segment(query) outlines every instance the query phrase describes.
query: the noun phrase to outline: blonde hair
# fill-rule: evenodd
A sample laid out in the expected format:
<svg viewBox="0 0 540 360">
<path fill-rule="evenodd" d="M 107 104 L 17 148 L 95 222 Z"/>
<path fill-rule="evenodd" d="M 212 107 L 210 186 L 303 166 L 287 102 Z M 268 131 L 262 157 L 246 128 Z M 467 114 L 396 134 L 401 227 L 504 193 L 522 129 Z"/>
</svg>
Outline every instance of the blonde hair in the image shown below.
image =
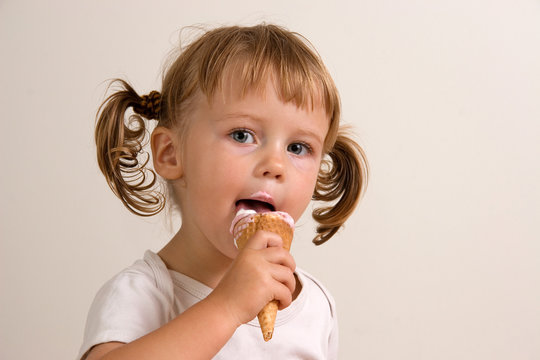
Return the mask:
<svg viewBox="0 0 540 360">
<path fill-rule="evenodd" d="M 98 163 L 111 188 L 129 210 L 138 215 L 149 216 L 159 213 L 165 207 L 165 195 L 156 188 L 156 174 L 147 168 L 148 157 L 140 162 L 139 155 L 142 151 L 146 128 L 143 118 L 158 120 L 158 125 L 177 130 L 182 137 L 188 125 L 185 119 L 193 99 L 199 90 L 209 99 L 222 88 L 229 70 L 240 75 L 242 95 L 251 90 L 260 90 L 271 75 L 279 96 L 285 102 L 293 102 L 297 107 L 306 108 L 321 104 L 331 121 L 324 146 L 324 157 L 313 196 L 314 200 L 331 203 L 313 211 L 313 217 L 319 224 L 314 243 L 318 245 L 330 239 L 351 215 L 367 185 L 368 163 L 362 148 L 340 127 L 340 101 L 338 92 L 332 79 L 318 54 L 307 40 L 300 35 L 275 25 L 263 24 L 250 27 L 235 26 L 218 28 L 205 33 L 185 47 L 164 74 L 161 96 L 157 98 L 155 92 L 141 98 L 127 82 L 118 78 L 114 82 L 122 88 L 108 97 L 99 108 L 95 133 Z M 126 113 L 130 107 L 134 111 L 125 122 Z"/>
</svg>

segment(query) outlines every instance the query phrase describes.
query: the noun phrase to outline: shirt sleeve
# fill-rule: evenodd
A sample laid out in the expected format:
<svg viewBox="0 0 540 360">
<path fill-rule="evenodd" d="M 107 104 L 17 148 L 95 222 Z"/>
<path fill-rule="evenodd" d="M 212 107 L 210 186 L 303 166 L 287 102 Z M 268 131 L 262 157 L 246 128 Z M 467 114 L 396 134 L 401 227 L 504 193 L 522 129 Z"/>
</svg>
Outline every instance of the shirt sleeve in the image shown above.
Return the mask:
<svg viewBox="0 0 540 360">
<path fill-rule="evenodd" d="M 133 269 L 127 269 L 108 281 L 98 292 L 90 308 L 86 324 L 84 336 L 78 359 L 82 358 L 95 345 L 114 341 L 128 343 L 162 326 L 169 321 L 170 299 L 158 287 L 155 280 L 147 273 Z"/>
</svg>

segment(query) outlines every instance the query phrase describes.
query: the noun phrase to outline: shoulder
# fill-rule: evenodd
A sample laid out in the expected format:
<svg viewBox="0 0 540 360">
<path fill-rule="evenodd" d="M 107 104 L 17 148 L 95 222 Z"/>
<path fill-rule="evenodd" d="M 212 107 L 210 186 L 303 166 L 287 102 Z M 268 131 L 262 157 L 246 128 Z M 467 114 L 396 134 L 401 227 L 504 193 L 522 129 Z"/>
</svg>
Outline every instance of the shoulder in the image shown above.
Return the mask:
<svg viewBox="0 0 540 360">
<path fill-rule="evenodd" d="M 321 303 L 327 307 L 329 311 L 332 318 L 336 317 L 336 306 L 335 301 L 329 290 L 315 277 L 309 273 L 302 269 L 298 268 L 295 271 L 298 276 L 303 286 L 303 290 L 305 290 L 310 298 L 317 298 Z"/>
<path fill-rule="evenodd" d="M 165 266 L 156 254 L 148 251 L 144 257 L 120 272 L 104 284 L 97 293 L 90 308 L 87 319 L 83 344 L 81 350 L 82 354 L 92 346 L 99 343 L 114 341 L 123 342 L 129 342 L 161 326 L 170 320 L 174 295 L 172 281 Z"/>
<path fill-rule="evenodd" d="M 134 293 L 156 293 L 169 293 L 173 291 L 170 285 L 170 276 L 166 268 L 157 255 L 151 251 L 147 251 L 142 259 L 136 261 L 130 266 L 121 271 L 104 284 L 98 292 L 96 299 L 104 296 L 113 297 L 121 297 L 124 295 L 134 295 Z"/>
</svg>

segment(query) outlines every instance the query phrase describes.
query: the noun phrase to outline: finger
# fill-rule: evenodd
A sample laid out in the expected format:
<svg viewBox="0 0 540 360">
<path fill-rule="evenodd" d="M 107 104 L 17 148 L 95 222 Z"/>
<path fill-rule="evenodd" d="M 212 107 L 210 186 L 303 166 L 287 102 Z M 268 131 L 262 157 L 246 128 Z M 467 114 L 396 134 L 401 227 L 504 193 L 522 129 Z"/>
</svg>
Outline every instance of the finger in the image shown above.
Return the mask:
<svg viewBox="0 0 540 360">
<path fill-rule="evenodd" d="M 291 271 L 295 271 L 296 267 L 296 264 L 294 259 L 290 252 L 282 248 L 273 247 L 266 249 L 262 252 L 265 260 L 271 263 L 285 266 L 291 270 Z"/>
<path fill-rule="evenodd" d="M 257 250 L 263 249 L 268 247 L 272 247 L 283 248 L 283 241 L 279 235 L 275 233 L 266 231 L 258 230 L 247 242 L 245 247 Z"/>
<path fill-rule="evenodd" d="M 289 288 L 282 284 L 281 284 L 276 287 L 276 288 L 274 292 L 274 299 L 278 301 L 278 310 L 282 310 L 287 307 L 292 303 L 292 293 L 289 289 Z"/>
<path fill-rule="evenodd" d="M 290 268 L 283 266 L 279 265 L 275 265 L 270 268 L 272 278 L 278 282 L 284 285 L 289 289 L 290 293 L 294 292 L 296 285 L 296 280 L 293 272 Z"/>
<path fill-rule="evenodd" d="M 283 239 L 277 234 L 272 232 L 262 231 L 261 232 L 268 234 L 267 241 L 267 247 L 283 248 Z"/>
</svg>

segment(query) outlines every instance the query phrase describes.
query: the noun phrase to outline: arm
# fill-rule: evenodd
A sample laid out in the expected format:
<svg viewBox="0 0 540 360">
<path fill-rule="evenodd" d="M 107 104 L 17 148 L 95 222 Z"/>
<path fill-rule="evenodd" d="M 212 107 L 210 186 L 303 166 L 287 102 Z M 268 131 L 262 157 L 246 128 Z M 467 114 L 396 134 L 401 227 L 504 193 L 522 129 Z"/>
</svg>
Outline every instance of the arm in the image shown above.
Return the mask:
<svg viewBox="0 0 540 360">
<path fill-rule="evenodd" d="M 215 290 L 206 298 L 193 306 L 162 327 L 128 344 L 116 343 L 106 343 L 95 346 L 88 354 L 87 360 L 136 359 L 210 359 L 224 346 L 240 325 L 251 320 L 266 303 L 274 298 L 280 301 L 280 309 L 288 306 L 292 300 L 295 283 L 293 272 L 295 268 L 294 261 L 289 253 L 281 247 L 281 238 L 273 233 L 258 232 L 239 254 Z"/>
<path fill-rule="evenodd" d="M 211 301 L 203 300 L 190 308 L 169 323 L 149 334 L 128 344 L 116 343 L 106 343 L 94 347 L 86 360 L 129 359 L 210 359 L 218 352 L 233 334 L 236 329 L 234 322 L 226 319 L 222 310 Z"/>
</svg>

